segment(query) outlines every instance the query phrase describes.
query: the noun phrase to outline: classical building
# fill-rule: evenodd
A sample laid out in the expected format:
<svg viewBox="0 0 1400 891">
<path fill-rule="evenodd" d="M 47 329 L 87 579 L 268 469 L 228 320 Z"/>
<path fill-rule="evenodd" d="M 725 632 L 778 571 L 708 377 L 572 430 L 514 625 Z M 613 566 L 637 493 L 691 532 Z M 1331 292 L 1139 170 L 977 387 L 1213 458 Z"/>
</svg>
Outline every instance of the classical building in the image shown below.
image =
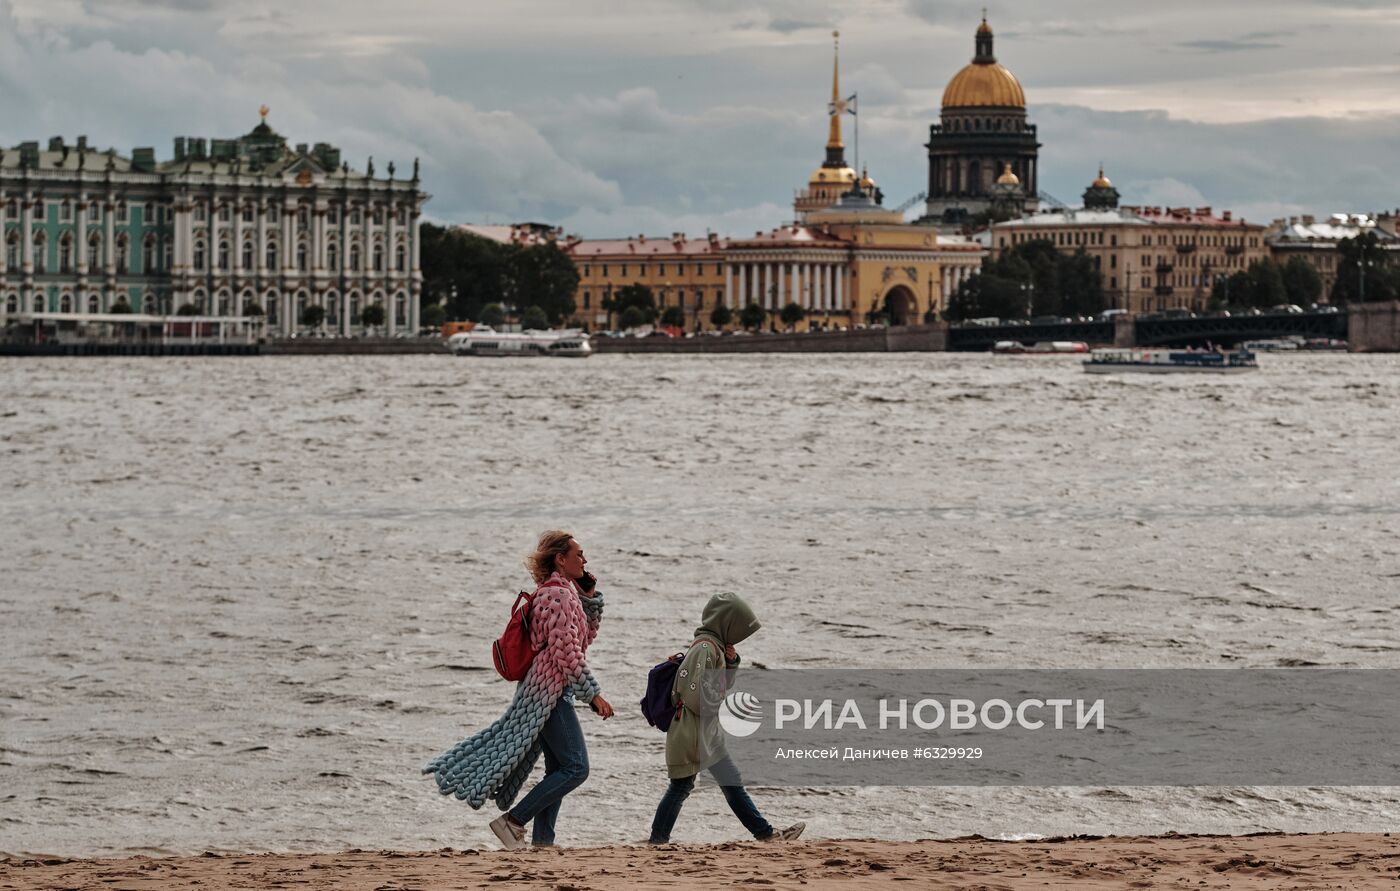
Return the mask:
<svg viewBox="0 0 1400 891">
<path fill-rule="evenodd" d="M 940 122 L 931 125 L 927 147 L 929 170 L 925 221 L 954 226 L 977 214 L 989 211 L 998 200 L 997 181 L 1009 171 L 1022 191 L 1018 199 L 1026 211 L 1038 208 L 1038 143 L 1035 125 L 1026 121 L 1026 99 L 1019 81 L 993 54 L 993 31 L 984 17 L 975 35 L 974 59 L 951 79 L 943 92 Z"/>
<path fill-rule="evenodd" d="M 149 314 L 172 314 L 189 304 L 203 316 L 241 316 L 261 309 L 274 332 L 293 333 L 303 310 L 313 304 L 324 308 L 327 328 L 350 334 L 364 306 L 383 305 L 386 332 L 417 331 L 422 276 L 419 270 L 419 218 L 427 195 L 420 191 L 416 161 L 410 178 L 395 178 L 394 164 L 387 165 L 387 176 L 376 178 L 372 161 L 363 173 L 352 170 L 335 147 L 324 143 L 291 146 L 267 124 L 265 107 L 262 121 L 247 134 L 233 139 L 175 138 L 172 159 L 160 162 L 151 148 L 135 148 L 130 157 L 95 149 L 81 135 L 73 145 L 55 136 L 44 151 L 36 141 L 0 152 L 0 206 L 3 210 L 5 262 L 0 269 L 0 311 L 99 313 L 121 306 Z"/>
<path fill-rule="evenodd" d="M 1175 308 L 1204 309 L 1216 278 L 1246 269 L 1250 262 L 1270 256 L 1262 226 L 1234 218 L 1229 210 L 1216 215 L 1210 207 L 1118 206 L 1119 193 L 1101 170 L 1084 195 L 1084 208 L 1049 210 L 991 225 L 990 244 L 993 255 L 1033 240 L 1047 240 L 1063 253 L 1083 252 L 1092 258 L 1099 271 L 1109 306 L 1137 312 L 1158 311 Z"/>
<path fill-rule="evenodd" d="M 796 224 L 728 242 L 725 301 L 736 309 L 753 302 L 775 315 L 788 303 L 796 303 L 807 312 L 801 327 L 847 327 L 883 321 L 892 324 L 917 324 L 936 317 L 958 285 L 979 269 L 985 252 L 979 244 L 959 237 L 940 235 L 932 227 L 906 224 L 901 213 L 881 207 L 871 192 L 857 187 L 846 193 L 836 205 L 808 214 L 805 226 Z"/>
<path fill-rule="evenodd" d="M 678 306 L 685 312 L 686 328 L 692 330 L 710 327 L 708 313 L 724 299 L 725 242 L 713 233 L 701 238 L 688 238 L 685 233 L 677 232 L 668 237 L 648 237 L 644 235 L 623 239 L 567 239 L 560 244 L 574 259 L 580 277 L 572 323 L 592 329 L 608 329 L 619 323 L 615 315 L 610 318 L 604 304 L 622 287 L 633 284 L 645 285 L 651 290 L 659 308 Z"/>
<path fill-rule="evenodd" d="M 1274 220 L 1265 233 L 1265 240 L 1275 261 L 1281 264 L 1294 257 L 1302 257 L 1316 269 L 1322 281 L 1322 301 L 1327 301 L 1340 274 L 1358 275 L 1355 265 L 1344 273 L 1340 266 L 1339 242 L 1367 233 L 1375 234 L 1383 250 L 1400 252 L 1400 241 L 1395 232 L 1395 221 L 1400 215 L 1398 210 L 1396 214 L 1333 214 L 1325 220 L 1306 215 Z"/>
</svg>

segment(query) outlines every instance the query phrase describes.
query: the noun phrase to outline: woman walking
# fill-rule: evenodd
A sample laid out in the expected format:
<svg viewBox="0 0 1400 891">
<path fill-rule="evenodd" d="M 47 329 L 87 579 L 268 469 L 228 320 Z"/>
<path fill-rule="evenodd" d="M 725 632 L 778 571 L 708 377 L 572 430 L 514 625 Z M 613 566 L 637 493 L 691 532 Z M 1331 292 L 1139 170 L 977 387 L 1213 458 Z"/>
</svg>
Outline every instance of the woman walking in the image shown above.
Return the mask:
<svg viewBox="0 0 1400 891">
<path fill-rule="evenodd" d="M 440 790 L 479 809 L 489 796 L 504 813 L 489 824 L 506 849 L 524 848 L 525 824 L 533 821 L 532 842 L 538 846 L 553 845 L 561 800 L 588 777 L 587 749 L 571 698 L 586 702 L 605 720 L 614 713 L 585 662 L 586 650 L 596 637 L 603 608 L 603 595 L 596 591 L 581 547 L 567 531 L 546 531 L 525 563 L 537 584 L 530 611 L 530 640 L 536 655 L 505 714 L 488 727 L 434 759 L 423 771 L 434 774 Z M 511 805 L 542 751 L 545 759 L 545 776 L 518 804 Z"/>
</svg>

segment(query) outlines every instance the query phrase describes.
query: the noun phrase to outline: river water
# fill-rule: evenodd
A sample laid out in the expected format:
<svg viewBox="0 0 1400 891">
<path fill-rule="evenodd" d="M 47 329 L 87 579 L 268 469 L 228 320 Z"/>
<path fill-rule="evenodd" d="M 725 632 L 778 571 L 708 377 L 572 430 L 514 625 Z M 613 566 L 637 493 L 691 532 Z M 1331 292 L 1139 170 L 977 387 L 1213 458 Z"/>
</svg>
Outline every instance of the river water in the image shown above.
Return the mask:
<svg viewBox="0 0 1400 891">
<path fill-rule="evenodd" d="M 0 851 L 72 854 L 493 846 L 489 815 L 442 796 L 417 770 L 429 757 L 500 714 L 512 690 L 490 670 L 489 650 L 514 591 L 527 582 L 519 560 L 543 528 L 567 527 L 580 539 L 607 596 L 607 615 L 589 660 L 619 716 L 606 724 L 583 712 L 593 774 L 563 805 L 561 844 L 641 840 L 665 783 L 661 738 L 636 711 L 648 667 L 687 640 L 709 592 L 735 589 L 750 598 L 765 626 L 742 650 L 748 662 L 776 667 L 1400 666 L 1400 356 L 1264 355 L 1258 374 L 1229 377 L 1085 376 L 1073 358 L 939 354 L 595 357 L 585 361 L 455 359 L 445 356 L 2 361 L 0 372 L 4 564 L 0 585 Z M 1395 828 L 1397 788 L 969 788 L 757 789 L 755 799 L 775 823 L 804 818 L 812 835 L 890 837 Z M 692 795 L 677 841 L 741 836 L 713 788 Z"/>
</svg>

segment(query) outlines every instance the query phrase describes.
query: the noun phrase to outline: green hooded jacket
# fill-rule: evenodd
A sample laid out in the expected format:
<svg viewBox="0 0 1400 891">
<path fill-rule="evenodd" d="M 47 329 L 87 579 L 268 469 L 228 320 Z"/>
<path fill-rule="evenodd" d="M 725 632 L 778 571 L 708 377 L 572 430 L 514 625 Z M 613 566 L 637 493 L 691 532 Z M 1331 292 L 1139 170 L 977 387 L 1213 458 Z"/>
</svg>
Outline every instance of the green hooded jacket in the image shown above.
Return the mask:
<svg viewBox="0 0 1400 891">
<path fill-rule="evenodd" d="M 672 693 L 673 703 L 683 706 L 670 725 L 666 739 L 666 758 L 668 775 L 672 780 L 693 776 L 717 762 L 726 755 L 724 733 L 718 721 L 718 710 L 739 660 L 729 661 L 724 657 L 724 647 L 738 645 L 761 627 L 750 606 L 736 594 L 725 592 L 711 597 L 704 610 L 700 627 L 696 629 L 694 639 L 679 667 Z"/>
</svg>

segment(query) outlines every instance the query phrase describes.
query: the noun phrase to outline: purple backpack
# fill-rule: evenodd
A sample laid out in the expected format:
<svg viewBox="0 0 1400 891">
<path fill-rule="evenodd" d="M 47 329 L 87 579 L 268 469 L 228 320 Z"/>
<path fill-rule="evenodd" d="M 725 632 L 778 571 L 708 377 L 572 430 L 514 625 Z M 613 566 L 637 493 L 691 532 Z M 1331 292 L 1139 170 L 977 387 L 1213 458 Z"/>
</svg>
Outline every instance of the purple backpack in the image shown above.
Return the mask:
<svg viewBox="0 0 1400 891">
<path fill-rule="evenodd" d="M 642 712 L 649 724 L 662 732 L 667 732 L 674 718 L 681 708 L 679 704 L 672 705 L 672 694 L 679 666 L 684 657 L 685 653 L 676 653 L 650 669 L 645 693 L 640 703 Z M 698 638 L 690 646 L 702 639 Z"/>
</svg>

